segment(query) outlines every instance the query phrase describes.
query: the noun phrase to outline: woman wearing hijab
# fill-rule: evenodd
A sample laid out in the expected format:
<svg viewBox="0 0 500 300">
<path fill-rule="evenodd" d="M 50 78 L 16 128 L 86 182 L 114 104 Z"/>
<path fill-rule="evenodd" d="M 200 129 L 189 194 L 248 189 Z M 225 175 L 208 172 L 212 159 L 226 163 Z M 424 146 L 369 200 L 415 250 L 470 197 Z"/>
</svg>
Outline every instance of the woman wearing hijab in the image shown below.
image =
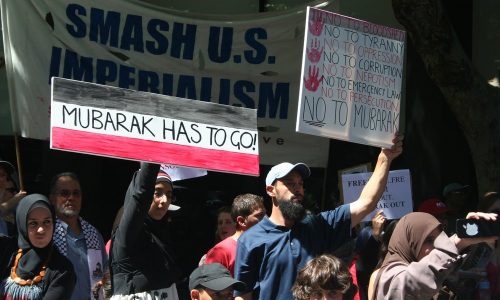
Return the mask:
<svg viewBox="0 0 500 300">
<path fill-rule="evenodd" d="M 113 300 L 150 299 L 179 300 L 176 283 L 182 274 L 173 255 L 173 250 L 170 242 L 168 227 L 165 221 L 168 211 L 176 210 L 181 208 L 172 204 L 173 196 L 173 185 L 170 177 L 164 172 L 160 170 L 160 165 L 149 163 L 141 163 L 140 170 L 135 173 L 125 196 L 123 213 L 111 243 L 110 256 L 112 275 Z"/>
<path fill-rule="evenodd" d="M 455 235 L 448 237 L 443 230 L 440 222 L 433 216 L 427 213 L 415 212 L 403 217 L 396 226 L 390 240 L 386 256 L 374 282 L 374 289 L 371 299 L 417 299 L 422 300 L 431 299 L 441 288 L 445 279 L 460 266 L 461 259 L 460 251 L 470 245 L 481 242 L 493 242 L 498 237 L 460 239 Z M 468 213 L 467 219 L 477 219 L 496 220 L 497 214 L 478 213 Z"/>
<path fill-rule="evenodd" d="M 0 235 L 0 299 L 18 300 L 59 299 L 70 299 L 74 286 L 76 277 L 71 263 L 54 248 L 52 242 L 55 220 L 55 212 L 45 196 L 38 194 L 33 194 L 25 197 L 19 204 L 16 213 L 16 220 L 18 231 L 17 244 L 14 238 Z"/>
</svg>

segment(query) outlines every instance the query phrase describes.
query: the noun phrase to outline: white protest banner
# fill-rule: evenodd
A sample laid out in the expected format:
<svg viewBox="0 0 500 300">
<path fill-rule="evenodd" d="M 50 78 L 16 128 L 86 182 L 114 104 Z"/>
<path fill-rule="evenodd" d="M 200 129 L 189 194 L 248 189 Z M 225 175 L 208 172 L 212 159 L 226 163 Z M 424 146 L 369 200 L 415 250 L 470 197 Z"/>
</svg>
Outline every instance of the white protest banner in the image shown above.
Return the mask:
<svg viewBox="0 0 500 300">
<path fill-rule="evenodd" d="M 258 176 L 259 172 L 259 164 L 256 110 L 204 102 L 124 89 L 54 77 L 52 83 L 51 128 L 50 148 L 106 156 L 162 163 Z"/>
<path fill-rule="evenodd" d="M 301 81 L 296 129 L 299 132 L 375 146 L 391 147 L 394 134 L 398 130 L 400 118 L 401 90 L 403 78 L 405 35 L 404 31 L 366 22 L 330 12 L 308 7 L 305 33 Z"/>
<path fill-rule="evenodd" d="M 271 165 L 284 161 L 302 161 L 313 167 L 327 167 L 329 140 L 295 133 L 295 118 L 297 111 L 305 13 L 302 8 L 285 12 L 219 16 L 177 11 L 155 6 L 144 1 L 128 0 L 24 0 L 20 1 L 1 1 L 5 57 L 14 127 L 14 131 L 25 137 L 45 140 L 49 138 L 50 92 L 51 76 L 60 77 L 141 91 L 240 107 L 257 109 L 261 163 Z M 339 4 L 329 4 L 327 10 Z M 316 151 L 309 151 L 312 144 Z"/>
<path fill-rule="evenodd" d="M 386 188 L 375 210 L 362 220 L 366 222 L 370 221 L 376 211 L 383 210 L 387 219 L 398 219 L 407 214 L 413 211 L 413 206 L 411 188 L 411 179 L 409 169 L 404 169 L 402 170 L 398 170 L 390 171 Z M 372 173 L 359 173 L 342 175 L 342 187 L 345 203 L 350 203 L 358 199 L 362 190 L 370 178 Z"/>
<path fill-rule="evenodd" d="M 161 170 L 162 170 L 168 174 L 173 182 L 175 181 L 205 176 L 207 175 L 207 170 L 203 169 L 193 168 L 181 167 L 173 165 L 167 164 L 162 164 L 161 166 Z"/>
</svg>

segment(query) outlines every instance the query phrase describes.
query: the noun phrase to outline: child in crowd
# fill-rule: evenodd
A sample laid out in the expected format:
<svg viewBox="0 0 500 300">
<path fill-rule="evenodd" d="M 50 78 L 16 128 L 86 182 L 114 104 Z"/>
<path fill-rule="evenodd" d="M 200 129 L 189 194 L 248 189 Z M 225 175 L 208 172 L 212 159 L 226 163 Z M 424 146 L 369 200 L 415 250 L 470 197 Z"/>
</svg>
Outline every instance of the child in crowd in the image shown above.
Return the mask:
<svg viewBox="0 0 500 300">
<path fill-rule="evenodd" d="M 292 289 L 292 293 L 295 300 L 309 300 L 326 299 L 330 300 L 335 299 L 352 300 L 358 288 L 353 284 L 352 277 L 347 268 L 341 260 L 334 256 L 325 254 L 317 257 L 308 262 L 304 268 L 299 271 Z"/>
</svg>

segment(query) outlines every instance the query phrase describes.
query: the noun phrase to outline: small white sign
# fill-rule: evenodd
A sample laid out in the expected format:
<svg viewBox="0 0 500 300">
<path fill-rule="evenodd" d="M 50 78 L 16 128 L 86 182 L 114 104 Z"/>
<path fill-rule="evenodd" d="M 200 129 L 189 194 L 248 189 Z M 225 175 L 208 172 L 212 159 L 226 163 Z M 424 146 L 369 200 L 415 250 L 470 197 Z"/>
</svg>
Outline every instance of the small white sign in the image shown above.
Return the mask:
<svg viewBox="0 0 500 300">
<path fill-rule="evenodd" d="M 411 180 L 410 173 L 408 169 L 402 170 L 389 171 L 388 181 L 384 192 L 377 205 L 377 208 L 363 219 L 364 222 L 369 222 L 377 210 L 382 210 L 387 219 L 398 219 L 407 214 L 413 211 L 413 206 L 411 188 Z M 350 203 L 356 201 L 359 197 L 362 191 L 372 174 L 372 172 L 368 173 L 359 173 L 342 175 L 342 187 L 345 203 Z"/>
<path fill-rule="evenodd" d="M 194 178 L 204 176 L 208 175 L 207 174 L 207 170 L 205 169 L 191 168 L 185 167 L 181 167 L 174 165 L 166 164 L 162 164 L 161 166 L 161 170 L 165 172 L 169 175 L 173 182 L 180 180 Z"/>
</svg>

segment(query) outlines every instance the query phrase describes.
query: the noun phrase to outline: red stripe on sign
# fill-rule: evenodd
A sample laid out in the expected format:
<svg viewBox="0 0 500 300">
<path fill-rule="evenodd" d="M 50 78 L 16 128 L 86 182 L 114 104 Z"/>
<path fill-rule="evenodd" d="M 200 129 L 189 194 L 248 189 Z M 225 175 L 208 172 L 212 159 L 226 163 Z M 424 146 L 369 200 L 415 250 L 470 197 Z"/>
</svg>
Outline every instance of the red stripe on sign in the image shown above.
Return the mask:
<svg viewBox="0 0 500 300">
<path fill-rule="evenodd" d="M 74 130 L 57 127 L 52 127 L 51 147 L 55 149 L 67 150 L 85 153 L 137 160 L 164 163 L 168 163 L 190 167 L 200 168 L 234 173 L 238 173 L 259 176 L 259 156 L 251 154 L 237 153 L 228 151 L 208 149 L 196 147 L 125 137 Z"/>
</svg>

